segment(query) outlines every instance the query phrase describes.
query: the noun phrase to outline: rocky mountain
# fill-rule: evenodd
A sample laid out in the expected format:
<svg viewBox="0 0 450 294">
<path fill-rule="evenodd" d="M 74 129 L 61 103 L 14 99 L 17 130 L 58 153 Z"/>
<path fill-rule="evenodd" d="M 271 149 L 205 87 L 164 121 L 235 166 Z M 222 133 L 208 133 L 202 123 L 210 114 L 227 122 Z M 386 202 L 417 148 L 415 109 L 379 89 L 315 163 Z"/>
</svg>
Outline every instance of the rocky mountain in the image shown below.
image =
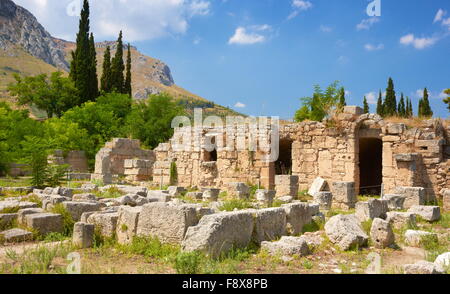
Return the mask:
<svg viewBox="0 0 450 294">
<path fill-rule="evenodd" d="M 47 63 L 56 67 L 67 71 L 69 66 L 65 58 L 64 53 L 57 45 L 54 41 L 52 37 L 29 11 L 9 0 L 0 0 L 0 48 L 6 50 L 11 48 L 11 46 L 18 45 L 31 55 L 46 62 Z"/>
<path fill-rule="evenodd" d="M 75 49 L 76 43 L 55 38 L 51 36 L 30 12 L 9 0 L 0 0 L 0 98 L 9 99 L 6 89 L 7 85 L 14 81 L 13 75 L 17 73 L 25 76 L 29 75 L 46 74 L 59 70 L 68 74 L 71 55 L 71 51 Z M 132 79 L 133 97 L 138 100 L 147 99 L 150 94 L 168 93 L 178 100 L 189 112 L 194 108 L 203 108 L 206 113 L 222 116 L 237 113 L 230 109 L 216 104 L 190 92 L 176 85 L 172 76 L 169 66 L 157 59 L 145 55 L 132 46 L 131 50 L 132 58 Z M 99 78 L 101 77 L 104 51 L 108 45 L 111 49 L 114 56 L 117 47 L 116 42 L 107 42 L 96 43 L 97 59 L 97 73 Z"/>
</svg>

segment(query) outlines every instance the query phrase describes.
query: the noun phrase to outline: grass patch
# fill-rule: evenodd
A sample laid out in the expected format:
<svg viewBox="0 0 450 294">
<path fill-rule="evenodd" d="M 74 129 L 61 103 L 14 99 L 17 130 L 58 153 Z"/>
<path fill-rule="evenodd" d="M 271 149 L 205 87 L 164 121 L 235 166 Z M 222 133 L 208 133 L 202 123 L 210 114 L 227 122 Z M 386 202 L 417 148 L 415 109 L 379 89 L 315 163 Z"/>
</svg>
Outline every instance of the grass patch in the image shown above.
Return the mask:
<svg viewBox="0 0 450 294">
<path fill-rule="evenodd" d="M 4 208 L 1 210 L 0 211 L 1 214 L 10 214 L 17 213 L 20 209 L 20 207 L 19 206 L 15 206 L 13 207 L 8 207 Z"/>
<path fill-rule="evenodd" d="M 309 195 L 307 190 L 303 190 L 305 191 L 299 191 L 298 194 L 298 200 L 302 201 L 303 202 L 307 202 L 313 200 L 313 197 L 310 195 Z"/>
<path fill-rule="evenodd" d="M 206 259 L 204 255 L 198 252 L 181 252 L 176 256 L 175 260 L 174 265 L 177 274 L 190 274 L 188 275 L 198 274 L 201 272 L 201 268 L 203 260 Z"/>
<path fill-rule="evenodd" d="M 61 203 L 54 205 L 50 212 L 57 214 L 61 214 L 63 218 L 63 236 L 68 236 L 66 237 L 72 236 L 74 226 L 75 222 L 72 217 L 71 215 L 63 205 Z"/>
<path fill-rule="evenodd" d="M 119 250 L 123 253 L 141 255 L 148 259 L 156 259 L 165 261 L 169 261 L 174 260 L 180 251 L 179 246 L 161 243 L 159 239 L 150 237 L 134 237 L 131 244 L 123 245 L 117 245 Z"/>
<path fill-rule="evenodd" d="M 33 194 L 30 194 L 32 195 L 22 198 L 22 201 L 26 201 L 36 203 L 40 209 L 41 207 L 42 209 L 42 201 L 37 195 Z"/>
<path fill-rule="evenodd" d="M 370 219 L 368 220 L 367 220 L 361 223 L 361 225 L 363 229 L 368 236 L 370 236 L 371 226 L 372 228 L 373 221 L 374 220 Z"/>
<path fill-rule="evenodd" d="M 253 208 L 253 207 L 252 203 L 248 200 L 238 199 L 234 199 L 226 201 L 225 201 L 219 209 L 222 211 L 225 211 L 230 212 L 236 210 L 234 209 L 241 210 L 247 209 L 249 208 Z"/>
<path fill-rule="evenodd" d="M 106 190 L 106 191 L 102 192 L 98 191 L 93 193 L 99 198 L 118 198 L 124 195 L 124 193 L 114 186 L 111 187 Z"/>
<path fill-rule="evenodd" d="M 5 178 L 0 178 L 0 187 L 24 187 L 31 186 L 31 179 L 29 178 L 14 178 L 9 177 Z"/>
<path fill-rule="evenodd" d="M 449 229 L 450 227 L 450 213 L 444 213 L 441 215 L 441 219 L 435 223 L 441 226 L 446 229 Z"/>
<path fill-rule="evenodd" d="M 303 233 L 310 232 L 315 232 L 319 231 L 324 230 L 324 222 L 317 220 L 312 220 L 312 222 L 304 225 L 302 231 Z"/>
</svg>

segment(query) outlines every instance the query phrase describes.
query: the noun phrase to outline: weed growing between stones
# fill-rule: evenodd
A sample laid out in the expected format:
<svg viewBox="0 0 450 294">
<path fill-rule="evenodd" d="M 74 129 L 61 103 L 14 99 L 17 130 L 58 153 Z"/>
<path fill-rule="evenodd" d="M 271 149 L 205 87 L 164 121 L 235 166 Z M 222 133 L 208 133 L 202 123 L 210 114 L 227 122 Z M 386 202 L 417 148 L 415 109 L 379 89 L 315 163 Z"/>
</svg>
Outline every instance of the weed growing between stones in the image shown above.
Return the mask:
<svg viewBox="0 0 450 294">
<path fill-rule="evenodd" d="M 4 208 L 1 210 L 0 211 L 1 214 L 10 214 L 17 213 L 20 209 L 19 205 L 14 207 L 8 207 Z"/>
<path fill-rule="evenodd" d="M 236 210 L 234 209 L 241 210 L 247 209 L 249 208 L 253 208 L 253 204 L 248 200 L 240 199 L 231 199 L 233 200 L 228 200 L 223 202 L 222 206 L 220 208 L 221 211 L 226 211 L 230 212 Z"/>
<path fill-rule="evenodd" d="M 62 215 L 63 219 L 63 236 L 68 236 L 66 237 L 72 236 L 74 226 L 75 222 L 72 217 L 70 213 L 67 210 L 62 204 L 56 204 L 51 210 L 52 213 L 58 214 Z"/>
</svg>

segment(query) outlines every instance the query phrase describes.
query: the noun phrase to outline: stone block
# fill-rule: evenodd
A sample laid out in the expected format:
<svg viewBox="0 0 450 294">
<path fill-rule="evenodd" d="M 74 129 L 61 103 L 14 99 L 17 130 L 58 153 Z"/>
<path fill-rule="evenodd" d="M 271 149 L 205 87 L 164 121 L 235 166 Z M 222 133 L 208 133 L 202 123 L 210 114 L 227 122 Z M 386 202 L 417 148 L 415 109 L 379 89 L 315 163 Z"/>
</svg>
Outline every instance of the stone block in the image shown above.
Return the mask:
<svg viewBox="0 0 450 294">
<path fill-rule="evenodd" d="M 71 214 L 73 220 L 77 222 L 81 220 L 81 216 L 84 212 L 88 212 L 99 211 L 100 209 L 100 203 L 84 202 L 67 201 L 62 203 L 62 204 L 67 211 Z"/>
<path fill-rule="evenodd" d="M 255 194 L 256 200 L 262 205 L 271 206 L 275 197 L 276 193 L 276 192 L 272 190 L 268 190 L 258 189 Z"/>
<path fill-rule="evenodd" d="M 95 225 L 96 228 L 98 228 L 102 236 L 106 237 L 111 238 L 115 236 L 118 218 L 119 214 L 116 212 L 95 212 L 88 217 L 87 218 L 87 223 Z"/>
<path fill-rule="evenodd" d="M 440 211 L 440 207 L 438 206 L 412 206 L 408 211 L 408 212 L 413 213 L 419 216 L 425 220 L 431 222 L 438 221 L 441 217 Z"/>
<path fill-rule="evenodd" d="M 412 206 L 419 205 L 423 205 L 425 204 L 426 196 L 426 192 L 424 188 L 420 187 L 397 187 L 396 190 L 396 194 L 400 195 L 405 196 L 404 208 L 407 209 L 411 208 Z"/>
<path fill-rule="evenodd" d="M 26 215 L 40 213 L 44 213 L 45 211 L 41 208 L 28 208 L 26 209 L 22 209 L 18 211 L 18 217 L 17 219 L 19 224 L 26 224 L 26 220 L 25 219 Z"/>
<path fill-rule="evenodd" d="M 268 242 L 266 241 L 262 242 L 261 247 L 262 250 L 266 250 L 270 255 L 279 256 L 291 256 L 296 255 L 299 257 L 305 256 L 309 254 L 310 250 L 306 241 L 303 237 L 293 237 L 283 236 L 279 241 L 275 242 Z"/>
<path fill-rule="evenodd" d="M 415 214 L 407 212 L 389 212 L 388 211 L 386 220 L 395 228 L 397 229 L 401 229 L 405 227 L 415 227 L 416 223 L 416 219 Z"/>
<path fill-rule="evenodd" d="M 259 244 L 263 241 L 272 241 L 277 239 L 286 234 L 286 213 L 284 208 L 268 208 L 268 209 L 255 210 L 255 228 L 253 234 L 253 240 Z"/>
<path fill-rule="evenodd" d="M 116 233 L 117 239 L 119 244 L 127 244 L 131 243 L 134 236 L 136 235 L 137 231 L 139 216 L 143 208 L 141 207 L 136 207 L 120 206 L 118 213 L 118 220 L 117 224 Z"/>
<path fill-rule="evenodd" d="M 313 182 L 308 192 L 309 195 L 314 196 L 316 193 L 321 192 L 325 190 L 327 186 L 327 184 L 326 180 L 320 177 L 317 177 Z"/>
<path fill-rule="evenodd" d="M 330 192 L 316 192 L 313 197 L 315 203 L 319 204 L 321 210 L 330 210 L 332 206 L 333 194 Z"/>
<path fill-rule="evenodd" d="M 387 200 L 388 204 L 388 209 L 391 210 L 403 210 L 404 208 L 404 203 L 406 199 L 406 197 L 401 195 L 392 194 L 388 194 L 383 196 L 383 200 Z"/>
<path fill-rule="evenodd" d="M 387 200 L 385 200 L 371 199 L 371 200 L 364 202 L 357 202 L 356 205 L 356 215 L 361 222 L 363 222 L 371 219 L 380 218 L 385 219 L 388 211 L 388 204 Z"/>
<path fill-rule="evenodd" d="M 344 209 L 348 209 L 355 208 L 355 205 L 357 201 L 357 198 L 355 188 L 355 183 L 353 182 L 335 182 L 332 184 L 333 200 L 333 205 L 335 205 L 340 208 Z"/>
<path fill-rule="evenodd" d="M 203 199 L 204 201 L 208 201 L 213 202 L 218 201 L 219 195 L 221 190 L 219 189 L 210 188 L 206 188 L 204 189 L 203 190 Z"/>
<path fill-rule="evenodd" d="M 410 246 L 417 247 L 421 247 L 424 240 L 427 239 L 438 241 L 438 237 L 436 233 L 427 232 L 425 231 L 411 230 L 407 230 L 405 234 L 405 243 Z"/>
<path fill-rule="evenodd" d="M 375 218 L 372 224 L 370 234 L 372 240 L 376 248 L 378 248 L 382 249 L 394 245 L 395 241 L 395 235 L 389 222 L 381 219 L 379 218 Z"/>
<path fill-rule="evenodd" d="M 25 216 L 26 226 L 37 231 L 39 234 L 44 235 L 55 232 L 56 233 L 62 233 L 63 229 L 63 220 L 62 215 L 58 214 L 48 213 L 37 213 L 35 214 L 29 214 Z"/>
<path fill-rule="evenodd" d="M 75 223 L 74 228 L 72 239 L 72 242 L 76 247 L 81 248 L 90 248 L 93 246 L 94 240 L 94 232 L 95 226 L 92 224 L 90 224 L 78 222 L 79 223 Z"/>
<path fill-rule="evenodd" d="M 5 242 L 8 243 L 15 243 L 31 241 L 33 240 L 33 234 L 30 232 L 22 229 L 14 228 L 9 230 L 1 232 L 0 233 L 0 234 Z"/>
<path fill-rule="evenodd" d="M 336 215 L 331 218 L 325 225 L 325 231 L 328 237 L 332 243 L 336 244 L 343 250 L 349 250 L 353 248 L 365 246 L 367 243 L 369 238 L 363 230 L 358 219 L 355 215 Z"/>
</svg>

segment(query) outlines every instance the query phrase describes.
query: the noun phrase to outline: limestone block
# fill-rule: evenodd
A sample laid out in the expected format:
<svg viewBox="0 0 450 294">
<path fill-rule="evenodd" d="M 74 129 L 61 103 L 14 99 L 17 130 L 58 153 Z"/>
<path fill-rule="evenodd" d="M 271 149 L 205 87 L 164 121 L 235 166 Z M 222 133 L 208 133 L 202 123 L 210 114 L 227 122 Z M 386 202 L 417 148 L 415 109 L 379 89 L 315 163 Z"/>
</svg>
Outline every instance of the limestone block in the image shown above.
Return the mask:
<svg viewBox="0 0 450 294">
<path fill-rule="evenodd" d="M 396 190 L 396 194 L 400 195 L 405 196 L 404 209 L 408 209 L 415 205 L 424 205 L 425 203 L 426 196 L 425 189 L 421 187 L 397 187 Z"/>
<path fill-rule="evenodd" d="M 94 213 L 87 217 L 87 223 L 92 224 L 94 224 L 100 231 L 101 235 L 107 237 L 112 238 L 115 234 L 117 225 L 118 217 L 119 214 L 116 212 L 94 212 Z"/>
<path fill-rule="evenodd" d="M 131 243 L 133 238 L 137 234 L 137 229 L 139 216 L 142 210 L 142 207 L 136 207 L 120 206 L 118 214 L 118 220 L 116 229 L 116 233 L 117 239 L 119 244 L 127 244 Z"/>
<path fill-rule="evenodd" d="M 291 256 L 296 255 L 300 257 L 308 255 L 310 252 L 308 245 L 306 241 L 303 237 L 293 237 L 283 236 L 279 241 L 275 242 L 268 242 L 266 241 L 262 242 L 261 247 L 262 250 L 266 250 L 270 255 L 279 256 Z"/>
<path fill-rule="evenodd" d="M 439 220 L 441 216 L 440 211 L 440 207 L 438 206 L 413 206 L 407 211 L 414 214 L 415 214 L 419 216 L 425 220 L 431 222 L 437 221 Z"/>
<path fill-rule="evenodd" d="M 312 218 L 312 215 L 309 209 L 309 205 L 306 203 L 293 203 L 289 204 L 282 205 L 282 207 L 286 213 L 286 226 L 287 232 L 291 235 L 298 235 L 302 233 L 304 225 L 310 223 Z"/>
<path fill-rule="evenodd" d="M 18 216 L 17 220 L 19 224 L 26 224 L 26 223 L 25 219 L 26 215 L 40 213 L 44 213 L 45 211 L 41 208 L 30 208 L 26 209 L 22 209 L 18 211 Z"/>
<path fill-rule="evenodd" d="M 450 189 L 446 189 L 445 191 L 444 189 L 443 198 L 443 207 L 444 211 L 445 211 L 449 212 L 450 210 Z"/>
<path fill-rule="evenodd" d="M 11 229 L 6 231 L 0 232 L 0 234 L 5 242 L 8 243 L 16 243 L 29 241 L 33 240 L 33 234 L 30 232 L 22 229 L 16 228 Z"/>
<path fill-rule="evenodd" d="M 414 227 L 416 224 L 416 219 L 415 214 L 407 212 L 389 212 L 388 211 L 386 220 L 391 224 L 394 228 L 399 229 L 406 227 Z"/>
<path fill-rule="evenodd" d="M 366 245 L 368 240 L 368 237 L 361 227 L 358 218 L 354 215 L 336 215 L 331 218 L 325 225 L 325 231 L 328 237 L 332 243 L 336 244 L 343 250 L 348 250 L 352 248 L 359 247 Z"/>
<path fill-rule="evenodd" d="M 90 224 L 78 222 L 79 223 L 75 223 L 73 232 L 72 241 L 72 242 L 76 247 L 81 248 L 90 248 L 93 246 L 94 238 L 94 232 L 95 226 L 92 224 Z"/>
<path fill-rule="evenodd" d="M 271 190 L 258 189 L 255 194 L 256 200 L 262 205 L 271 206 L 275 197 L 276 193 L 275 191 Z"/>
<path fill-rule="evenodd" d="M 388 209 L 391 210 L 403 210 L 404 208 L 404 203 L 406 199 L 406 197 L 401 195 L 392 194 L 388 194 L 383 196 L 383 200 L 387 200 L 388 204 Z"/>
<path fill-rule="evenodd" d="M 270 241 L 275 240 L 286 234 L 286 213 L 284 208 L 270 208 L 266 209 L 256 210 L 255 215 L 255 228 L 253 234 L 253 240 L 258 243 L 260 243 L 263 241 Z"/>
<path fill-rule="evenodd" d="M 376 248 L 381 248 L 381 249 L 392 246 L 395 242 L 395 235 L 389 222 L 381 219 L 379 218 L 375 218 L 372 224 L 372 225 L 370 233 L 371 238 Z"/>
<path fill-rule="evenodd" d="M 419 247 L 422 245 L 422 241 L 426 238 L 429 239 L 427 238 L 433 239 L 437 241 L 438 237 L 436 233 L 427 232 L 425 231 L 411 230 L 407 230 L 405 234 L 405 243 L 410 246 Z"/>
<path fill-rule="evenodd" d="M 355 183 L 353 182 L 335 182 L 332 184 L 333 190 L 333 205 L 339 206 L 341 208 L 346 209 L 355 208 L 355 205 L 357 201 L 357 198 L 355 188 Z"/>
<path fill-rule="evenodd" d="M 249 211 L 240 211 L 234 212 L 221 213 L 204 216 L 200 221 L 198 225 L 189 227 L 182 243 L 182 249 L 187 252 L 196 251 L 204 252 L 214 258 L 218 257 L 222 254 L 228 252 L 232 249 L 246 248 L 251 242 L 254 225 L 254 221 L 253 214 Z"/>
<path fill-rule="evenodd" d="M 382 218 L 382 219 L 386 218 L 386 214 L 388 211 L 388 204 L 387 200 L 385 200 L 371 199 L 371 200 L 364 202 L 357 202 L 356 205 L 356 215 L 361 222 L 377 218 Z"/>
<path fill-rule="evenodd" d="M 435 266 L 435 264 L 427 261 L 420 261 L 414 264 L 408 264 L 403 266 L 404 272 L 404 274 L 416 275 L 421 274 L 443 274 L 442 270 Z"/>
<path fill-rule="evenodd" d="M 79 221 L 81 217 L 81 215 L 85 212 L 99 211 L 100 209 L 100 204 L 95 202 L 94 203 L 90 202 L 83 202 L 67 201 L 62 203 L 62 204 L 65 208 L 71 215 L 74 221 Z"/>
<path fill-rule="evenodd" d="M 314 202 L 320 205 L 320 209 L 325 210 L 330 210 L 332 206 L 333 194 L 330 192 L 318 192 L 312 197 L 314 198 Z"/>
<path fill-rule="evenodd" d="M 324 191 L 325 187 L 326 189 L 327 184 L 326 180 L 320 177 L 319 177 L 315 179 L 310 188 L 308 191 L 308 193 L 309 195 L 314 196 L 316 193 Z"/>
<path fill-rule="evenodd" d="M 199 220 L 198 219 L 195 205 L 174 205 L 166 203 L 149 203 L 151 204 L 144 205 L 139 217 L 137 231 L 137 235 L 142 236 L 151 236 L 159 238 L 160 241 L 165 243 L 180 244 L 184 237 L 188 228 L 197 224 Z"/>
<path fill-rule="evenodd" d="M 45 235 L 52 232 L 61 233 L 63 230 L 63 219 L 60 214 L 44 213 L 37 213 L 35 214 L 29 214 L 25 216 L 25 219 L 27 227 L 31 228 L 37 231 L 40 235 Z"/>
<path fill-rule="evenodd" d="M 208 201 L 213 202 L 218 200 L 219 196 L 221 190 L 219 189 L 210 188 L 206 188 L 204 189 L 203 190 L 203 199 L 204 201 Z"/>
</svg>

